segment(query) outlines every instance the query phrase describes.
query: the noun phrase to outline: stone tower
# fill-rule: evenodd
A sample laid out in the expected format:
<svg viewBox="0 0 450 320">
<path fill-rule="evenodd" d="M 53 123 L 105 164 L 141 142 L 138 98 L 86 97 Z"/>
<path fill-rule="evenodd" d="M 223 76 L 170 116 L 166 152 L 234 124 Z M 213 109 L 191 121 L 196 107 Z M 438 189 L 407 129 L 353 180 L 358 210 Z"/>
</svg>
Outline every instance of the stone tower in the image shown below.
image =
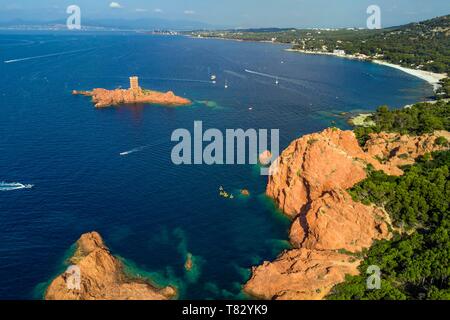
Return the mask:
<svg viewBox="0 0 450 320">
<path fill-rule="evenodd" d="M 139 78 L 137 76 L 134 76 L 130 77 L 130 89 L 133 90 L 140 90 L 139 83 Z"/>
</svg>

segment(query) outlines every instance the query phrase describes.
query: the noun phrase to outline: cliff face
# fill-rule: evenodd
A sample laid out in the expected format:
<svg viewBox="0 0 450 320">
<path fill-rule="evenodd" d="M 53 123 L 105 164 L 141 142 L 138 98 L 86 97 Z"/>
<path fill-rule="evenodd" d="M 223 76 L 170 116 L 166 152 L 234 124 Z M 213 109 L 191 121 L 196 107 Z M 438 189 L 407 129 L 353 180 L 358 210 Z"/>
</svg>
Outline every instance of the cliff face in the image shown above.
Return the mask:
<svg viewBox="0 0 450 320">
<path fill-rule="evenodd" d="M 80 272 L 80 277 L 79 288 L 69 289 L 68 283 L 70 280 L 70 275 L 66 273 L 60 275 L 52 281 L 45 294 L 45 300 L 165 300 L 173 298 L 176 294 L 175 288 L 169 287 L 160 289 L 155 287 L 143 280 L 130 279 L 124 273 L 122 263 L 111 254 L 98 233 L 94 232 L 82 235 L 76 244 L 77 248 L 75 253 L 70 259 L 70 263 L 78 268 Z"/>
<path fill-rule="evenodd" d="M 113 90 L 109 90 L 98 88 L 87 92 L 83 91 L 73 91 L 73 95 L 83 95 L 92 97 L 92 101 L 96 108 L 100 108 L 124 104 L 134 104 L 138 103 L 147 104 L 156 104 L 170 106 L 179 106 L 190 105 L 191 101 L 185 98 L 177 96 L 171 91 L 165 93 L 161 92 L 145 90 L 119 89 Z"/>
<path fill-rule="evenodd" d="M 273 262 L 266 262 L 262 265 L 253 269 L 252 276 L 244 288 L 246 292 L 257 297 L 268 299 L 320 299 L 326 296 L 334 285 L 344 281 L 346 274 L 357 274 L 360 261 L 353 253 L 357 253 L 371 246 L 374 240 L 390 238 L 389 217 L 382 209 L 354 202 L 349 194 L 345 191 L 366 178 L 366 168 L 368 164 L 391 175 L 402 175 L 402 170 L 397 166 L 413 163 L 415 158 L 428 152 L 440 150 L 445 148 L 435 144 L 435 140 L 438 136 L 447 135 L 449 132 L 441 132 L 420 137 L 401 136 L 397 134 L 374 134 L 363 149 L 359 146 L 353 131 L 343 131 L 336 129 L 326 129 L 325 131 L 305 136 L 293 142 L 280 156 L 277 170 L 269 179 L 267 195 L 273 198 L 280 209 L 293 219 L 290 234 L 290 241 L 295 249 L 283 253 Z"/>
<path fill-rule="evenodd" d="M 366 206 L 360 203 L 354 202 L 349 194 L 343 190 L 334 190 L 325 194 L 318 199 L 312 202 L 308 211 L 303 215 L 296 218 L 293 222 L 290 232 L 290 240 L 293 246 L 317 250 L 343 250 L 354 253 L 361 252 L 362 250 L 371 246 L 373 241 L 389 237 L 389 233 L 386 222 L 388 219 L 384 211 L 378 208 L 371 206 Z"/>
<path fill-rule="evenodd" d="M 347 189 L 366 177 L 365 167 L 364 163 L 355 158 L 363 152 L 359 146 L 353 132 L 328 129 L 326 131 L 305 136 L 293 142 L 280 156 L 278 170 L 274 175 L 270 176 L 266 194 L 274 199 L 280 208 L 289 216 L 294 217 L 308 209 L 306 206 L 326 192 L 336 189 Z"/>
<path fill-rule="evenodd" d="M 323 298 L 331 289 L 336 284 L 344 281 L 346 274 L 356 275 L 359 261 L 347 255 L 331 251 L 319 251 L 300 248 L 283 252 L 274 262 L 266 262 L 252 270 L 252 277 L 244 287 L 245 292 L 253 296 L 261 299 L 270 300 L 274 299 L 281 300 L 318 300 Z"/>
</svg>

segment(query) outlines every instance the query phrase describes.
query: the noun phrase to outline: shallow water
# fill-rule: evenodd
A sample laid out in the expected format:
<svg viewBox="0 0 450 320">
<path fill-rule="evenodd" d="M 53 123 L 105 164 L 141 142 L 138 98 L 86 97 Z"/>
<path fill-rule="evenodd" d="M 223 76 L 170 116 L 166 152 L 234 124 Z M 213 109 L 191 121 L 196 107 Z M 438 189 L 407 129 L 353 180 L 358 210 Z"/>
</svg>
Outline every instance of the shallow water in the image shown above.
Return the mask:
<svg viewBox="0 0 450 320">
<path fill-rule="evenodd" d="M 0 192 L 0 299 L 37 298 L 36 290 L 42 292 L 43 284 L 62 270 L 62 259 L 71 245 L 82 233 L 95 230 L 101 233 L 112 250 L 126 260 L 130 270 L 162 284 L 174 283 L 181 288 L 181 298 L 242 298 L 241 285 L 248 279 L 251 266 L 273 258 L 288 245 L 286 241 L 289 223 L 263 194 L 266 182 L 256 166 L 174 166 L 170 160 L 172 131 L 178 128 L 193 130 L 194 120 L 202 120 L 204 128 L 280 128 L 281 147 L 286 147 L 291 140 L 304 134 L 323 129 L 332 124 L 346 128 L 345 120 L 339 113 L 355 110 L 370 110 L 384 103 L 397 107 L 423 99 L 432 94 L 431 86 L 397 70 L 373 64 L 322 56 L 309 56 L 284 51 L 285 46 L 255 43 L 124 34 L 30 33 L 4 33 L 0 38 L 0 181 L 30 184 L 33 188 Z M 192 107 L 174 109 L 155 106 L 128 106 L 98 110 L 93 108 L 88 98 L 70 95 L 72 89 L 87 90 L 96 87 L 114 88 L 128 85 L 128 75 L 139 74 L 142 87 L 158 90 L 170 90 L 196 101 Z M 235 195 L 244 187 L 250 191 L 250 198 L 225 199 L 219 196 L 219 185 Z M 195 272 L 185 273 L 184 264 L 188 252 L 194 256 Z M 217 84 L 210 83 L 211 74 L 217 75 Z"/>
</svg>

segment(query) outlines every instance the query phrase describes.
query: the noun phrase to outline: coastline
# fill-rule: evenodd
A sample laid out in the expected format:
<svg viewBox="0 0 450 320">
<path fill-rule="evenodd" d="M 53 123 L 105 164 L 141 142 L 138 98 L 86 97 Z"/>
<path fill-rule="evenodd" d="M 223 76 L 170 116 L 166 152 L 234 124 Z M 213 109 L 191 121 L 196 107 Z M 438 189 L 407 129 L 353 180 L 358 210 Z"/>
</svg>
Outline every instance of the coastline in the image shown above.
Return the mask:
<svg viewBox="0 0 450 320">
<path fill-rule="evenodd" d="M 368 56 L 362 55 L 338 54 L 330 52 L 311 51 L 307 50 L 295 49 L 290 48 L 285 51 L 302 53 L 306 54 L 325 55 L 332 56 L 354 60 L 364 61 L 371 62 L 376 64 L 394 68 L 421 79 L 427 82 L 432 86 L 435 93 L 441 86 L 439 82 L 448 76 L 447 74 L 434 73 L 429 71 L 407 68 L 399 65 L 387 62 L 382 60 L 372 59 Z"/>
<path fill-rule="evenodd" d="M 414 69 L 403 67 L 402 66 L 390 63 L 380 60 L 372 60 L 372 62 L 381 65 L 397 69 L 404 72 L 421 79 L 427 82 L 432 85 L 435 92 L 441 87 L 439 83 L 441 80 L 447 77 L 447 74 L 443 74 L 435 73 L 428 71 Z"/>
<path fill-rule="evenodd" d="M 405 67 L 385 61 L 376 59 L 373 59 L 369 56 L 362 54 L 339 54 L 331 52 L 316 51 L 304 50 L 300 49 L 286 48 L 285 51 L 289 52 L 293 52 L 307 54 L 320 55 L 324 55 L 338 57 L 347 59 L 363 61 L 370 62 L 388 67 L 394 68 L 401 71 L 425 81 L 433 87 L 433 91 L 436 92 L 441 88 L 440 81 L 448 76 L 447 74 L 435 73 L 433 72 L 415 69 Z M 192 39 L 210 39 L 231 41 L 244 42 L 252 42 L 283 45 L 289 45 L 284 43 L 269 41 L 246 40 L 238 39 L 232 39 L 220 37 L 205 37 L 189 35 L 183 35 Z"/>
</svg>

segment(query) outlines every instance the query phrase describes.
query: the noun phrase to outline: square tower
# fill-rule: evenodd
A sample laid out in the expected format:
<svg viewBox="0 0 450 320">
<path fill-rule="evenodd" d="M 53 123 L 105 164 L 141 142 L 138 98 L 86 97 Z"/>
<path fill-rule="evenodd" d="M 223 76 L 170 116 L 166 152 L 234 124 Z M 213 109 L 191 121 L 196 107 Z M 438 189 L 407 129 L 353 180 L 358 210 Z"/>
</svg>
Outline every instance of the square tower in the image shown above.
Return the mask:
<svg viewBox="0 0 450 320">
<path fill-rule="evenodd" d="M 137 76 L 133 76 L 129 78 L 130 80 L 130 89 L 133 90 L 138 90 L 140 89 L 139 84 L 139 78 Z"/>
</svg>

